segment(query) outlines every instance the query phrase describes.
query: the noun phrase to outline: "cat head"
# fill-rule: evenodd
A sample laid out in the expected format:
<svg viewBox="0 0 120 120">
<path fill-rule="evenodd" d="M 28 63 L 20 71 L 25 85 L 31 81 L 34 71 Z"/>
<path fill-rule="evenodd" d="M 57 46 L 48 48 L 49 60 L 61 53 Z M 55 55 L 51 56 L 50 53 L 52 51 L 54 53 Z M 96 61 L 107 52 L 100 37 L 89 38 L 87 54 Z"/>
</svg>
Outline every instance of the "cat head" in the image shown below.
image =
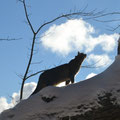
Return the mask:
<svg viewBox="0 0 120 120">
<path fill-rule="evenodd" d="M 81 59 L 85 60 L 83 59 L 85 59 L 87 55 L 83 53 L 78 52 L 77 56 L 76 57 L 76 58 Z"/>
</svg>

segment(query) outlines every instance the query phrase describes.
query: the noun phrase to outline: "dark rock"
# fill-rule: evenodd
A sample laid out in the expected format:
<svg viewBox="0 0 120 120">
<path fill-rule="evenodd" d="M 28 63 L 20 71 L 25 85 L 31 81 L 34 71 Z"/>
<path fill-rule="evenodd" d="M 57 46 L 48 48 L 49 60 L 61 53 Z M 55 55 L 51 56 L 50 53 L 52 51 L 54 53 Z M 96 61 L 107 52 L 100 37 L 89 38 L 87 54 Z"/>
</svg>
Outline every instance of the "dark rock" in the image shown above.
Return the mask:
<svg viewBox="0 0 120 120">
<path fill-rule="evenodd" d="M 53 101 L 56 97 L 57 96 L 52 96 L 51 98 L 43 97 L 42 98 L 43 101 L 48 103 L 49 102 Z"/>
<path fill-rule="evenodd" d="M 69 117 L 67 116 L 60 119 L 61 120 L 70 120 L 68 119 L 73 120 L 120 120 L 120 106 L 118 103 L 117 105 L 116 99 L 117 98 L 113 97 L 112 93 L 108 92 L 104 92 L 104 94 L 100 95 L 98 95 L 98 101 L 97 101 L 98 103 L 101 107 L 96 108 L 92 107 L 90 111 L 88 111 L 83 114 L 82 115 L 80 111 L 79 114 L 77 111 L 77 115 L 73 116 L 69 116 Z M 78 109 L 84 108 L 84 105 L 81 105 L 77 106 L 77 110 Z M 85 107 L 86 109 L 86 106 Z"/>
</svg>

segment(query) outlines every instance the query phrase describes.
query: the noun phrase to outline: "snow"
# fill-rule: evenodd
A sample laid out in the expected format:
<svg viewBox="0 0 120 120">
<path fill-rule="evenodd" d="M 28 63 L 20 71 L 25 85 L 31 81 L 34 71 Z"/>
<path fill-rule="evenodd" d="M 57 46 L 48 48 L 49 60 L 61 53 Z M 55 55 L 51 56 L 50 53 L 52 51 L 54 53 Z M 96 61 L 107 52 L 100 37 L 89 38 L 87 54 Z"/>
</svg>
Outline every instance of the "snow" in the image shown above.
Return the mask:
<svg viewBox="0 0 120 120">
<path fill-rule="evenodd" d="M 31 119 L 38 120 L 58 120 L 54 117 L 56 116 L 59 117 L 68 116 L 77 115 L 78 107 L 81 109 L 81 114 L 91 109 L 87 106 L 96 106 L 98 105 L 96 101 L 97 97 L 98 94 L 104 91 L 116 90 L 120 90 L 120 79 L 119 75 L 120 71 L 120 55 L 118 55 L 117 57 L 116 55 L 115 61 L 103 72 L 93 77 L 83 81 L 73 84 L 63 87 L 58 87 L 50 86 L 43 89 L 38 93 L 32 96 L 27 99 L 22 101 L 13 108 L 10 109 L 3 112 L 0 116 L 0 120 L 33 120 Z M 120 101 L 120 96 L 118 97 L 118 94 L 115 93 L 114 96 L 115 94 L 118 98 Z M 85 105 L 86 106 L 89 109 L 85 109 Z M 84 103 L 84 109 L 82 106 Z"/>
</svg>

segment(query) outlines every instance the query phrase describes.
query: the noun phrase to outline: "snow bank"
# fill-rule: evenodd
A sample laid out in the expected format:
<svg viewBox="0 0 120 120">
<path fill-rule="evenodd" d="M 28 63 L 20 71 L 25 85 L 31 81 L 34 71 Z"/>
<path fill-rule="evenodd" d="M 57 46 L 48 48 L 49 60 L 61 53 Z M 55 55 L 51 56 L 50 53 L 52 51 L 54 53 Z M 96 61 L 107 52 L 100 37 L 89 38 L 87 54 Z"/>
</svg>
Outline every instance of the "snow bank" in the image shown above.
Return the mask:
<svg viewBox="0 0 120 120">
<path fill-rule="evenodd" d="M 31 119 L 38 120 L 60 120 L 58 119 L 64 116 L 68 116 L 77 115 L 78 113 L 78 108 L 79 110 L 79 114 L 82 114 L 86 112 L 87 111 L 89 111 L 92 106 L 98 106 L 97 99 L 98 95 L 104 93 L 104 91 L 120 91 L 120 74 L 120 55 L 118 56 L 116 56 L 116 58 L 112 65 L 109 67 L 103 72 L 98 75 L 91 78 L 75 84 L 72 84 L 68 86 L 59 88 L 60 87 L 56 87 L 50 86 L 43 89 L 38 93 L 25 100 L 22 101 L 17 105 L 13 108 L 5 111 L 0 115 L 0 120 L 33 120 Z M 120 94 L 114 92 L 114 96 L 117 96 L 118 102 L 120 99 Z"/>
</svg>

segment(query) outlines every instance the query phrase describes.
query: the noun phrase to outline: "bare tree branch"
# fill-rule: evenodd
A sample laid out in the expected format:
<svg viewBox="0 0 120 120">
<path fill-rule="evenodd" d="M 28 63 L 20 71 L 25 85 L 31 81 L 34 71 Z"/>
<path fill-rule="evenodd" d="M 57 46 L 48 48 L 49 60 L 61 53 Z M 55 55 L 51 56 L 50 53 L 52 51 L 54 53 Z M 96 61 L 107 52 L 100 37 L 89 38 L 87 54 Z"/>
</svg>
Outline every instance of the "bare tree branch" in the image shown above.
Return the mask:
<svg viewBox="0 0 120 120">
<path fill-rule="evenodd" d="M 89 66 L 85 65 L 87 66 L 80 66 L 83 68 L 91 68 L 89 69 L 94 68 L 99 68 L 104 66 L 105 65 L 97 66 Z"/>
<path fill-rule="evenodd" d="M 31 63 L 33 55 L 35 42 L 36 37 L 36 33 L 35 33 L 31 23 L 29 19 L 26 6 L 25 1 L 25 0 L 22 1 L 24 7 L 25 15 L 29 26 L 30 26 L 32 33 L 33 31 L 33 36 L 31 50 L 30 55 L 27 67 L 23 78 L 21 87 L 20 96 L 20 101 L 22 99 L 23 93 L 23 89 L 25 81 L 27 77 L 27 73 L 28 74 Z"/>
<path fill-rule="evenodd" d="M 30 64 L 40 64 L 44 61 L 39 61 L 41 62 L 34 62 Z"/>
<path fill-rule="evenodd" d="M 30 67 L 33 55 L 34 48 L 35 38 L 36 40 L 35 36 L 36 38 L 36 34 L 34 33 L 32 45 L 31 52 L 28 64 L 23 78 L 21 89 L 20 96 L 20 101 L 22 99 L 23 93 L 23 89 L 25 81 L 27 77 L 28 72 Z"/>
<path fill-rule="evenodd" d="M 104 22 L 108 23 L 109 22 L 113 22 L 120 21 L 120 19 L 108 20 L 104 20 L 92 19 L 95 21 L 100 22 Z"/>
<path fill-rule="evenodd" d="M 101 18 L 106 16 L 115 15 L 120 15 L 120 12 L 112 12 L 110 13 L 98 13 L 100 14 L 96 13 L 99 15 L 95 15 L 94 17 L 91 18 L 87 18 L 90 19 Z M 101 10 L 101 12 L 102 12 L 102 11 Z"/>
<path fill-rule="evenodd" d="M 21 1 L 23 2 L 25 13 L 26 18 L 29 25 L 33 33 L 35 33 L 32 25 L 29 19 L 27 11 L 26 6 L 25 0 Z"/>
<path fill-rule="evenodd" d="M 26 76 L 26 80 L 29 78 L 34 76 L 42 72 L 45 72 L 46 70 L 42 70 L 40 71 L 39 71 L 30 75 L 27 77 Z M 50 69 L 46 69 L 48 70 Z"/>
<path fill-rule="evenodd" d="M 23 79 L 23 76 L 21 74 L 15 73 L 20 79 Z"/>
<path fill-rule="evenodd" d="M 110 30 L 112 31 L 116 31 L 119 27 L 120 29 L 120 25 L 118 25 L 118 26 L 112 29 Z"/>
<path fill-rule="evenodd" d="M 0 38 L 0 41 L 12 41 L 21 40 L 23 38 L 11 38 L 7 37 L 9 38 Z"/>
<path fill-rule="evenodd" d="M 102 14 L 100 12 L 96 13 L 94 13 L 95 10 L 92 11 L 87 13 L 82 12 L 84 11 L 80 12 L 82 11 L 69 13 L 68 14 L 64 14 L 55 18 L 54 19 L 43 24 L 39 27 L 36 33 L 36 34 L 45 26 L 49 24 L 54 22 L 59 19 L 64 18 L 71 19 L 68 17 L 75 16 L 79 16 L 77 15 L 81 16 L 94 16 L 98 14 Z M 92 17 L 91 18 L 92 20 Z M 95 17 L 93 17 L 93 18 L 94 18 Z M 89 19 L 90 19 L 90 18 L 89 17 Z"/>
</svg>

